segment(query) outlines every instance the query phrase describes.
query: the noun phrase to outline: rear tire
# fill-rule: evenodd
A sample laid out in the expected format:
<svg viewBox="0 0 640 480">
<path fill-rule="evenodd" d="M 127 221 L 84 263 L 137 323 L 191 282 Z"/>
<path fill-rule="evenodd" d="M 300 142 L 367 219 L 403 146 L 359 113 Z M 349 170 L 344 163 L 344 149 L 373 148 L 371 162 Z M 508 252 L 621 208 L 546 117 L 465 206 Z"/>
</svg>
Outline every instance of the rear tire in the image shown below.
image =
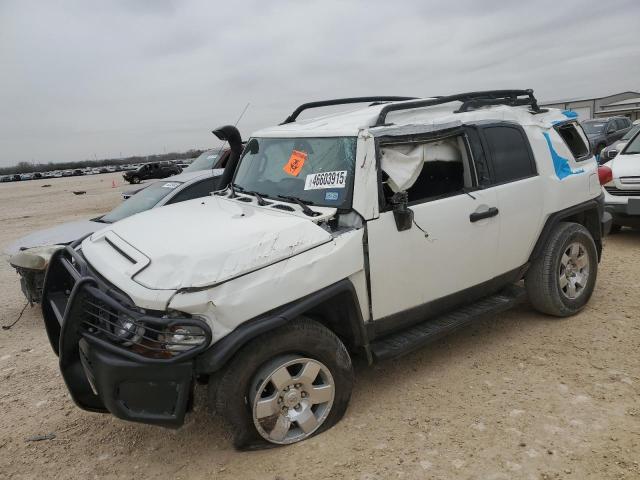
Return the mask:
<svg viewBox="0 0 640 480">
<path fill-rule="evenodd" d="M 335 334 L 319 323 L 304 317 L 299 318 L 252 340 L 237 353 L 221 375 L 219 382 L 211 383 L 209 390 L 209 401 L 226 421 L 232 432 L 234 446 L 239 449 L 259 449 L 294 443 L 311 437 L 326 430 L 338 422 L 344 414 L 350 399 L 353 383 L 353 371 L 350 357 L 344 345 Z"/>
<path fill-rule="evenodd" d="M 576 314 L 587 304 L 593 292 L 597 275 L 598 259 L 595 243 L 590 233 L 584 226 L 574 223 L 562 222 L 554 228 L 541 255 L 533 261 L 525 277 L 525 286 L 531 303 L 536 310 L 553 316 L 564 317 Z"/>
</svg>

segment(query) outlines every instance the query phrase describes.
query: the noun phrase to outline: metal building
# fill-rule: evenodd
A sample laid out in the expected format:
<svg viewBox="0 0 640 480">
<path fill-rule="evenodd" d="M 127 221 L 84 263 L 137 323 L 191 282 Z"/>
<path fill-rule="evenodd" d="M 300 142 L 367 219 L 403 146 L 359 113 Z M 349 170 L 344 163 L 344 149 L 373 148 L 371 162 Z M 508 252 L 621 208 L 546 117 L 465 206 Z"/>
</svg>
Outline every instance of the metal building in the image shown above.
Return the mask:
<svg viewBox="0 0 640 480">
<path fill-rule="evenodd" d="M 626 116 L 633 121 L 640 119 L 640 92 L 633 91 L 629 91 L 602 97 L 583 99 L 569 99 L 545 102 L 541 102 L 541 106 L 557 108 L 573 111 L 577 113 L 580 120 L 613 116 Z"/>
</svg>

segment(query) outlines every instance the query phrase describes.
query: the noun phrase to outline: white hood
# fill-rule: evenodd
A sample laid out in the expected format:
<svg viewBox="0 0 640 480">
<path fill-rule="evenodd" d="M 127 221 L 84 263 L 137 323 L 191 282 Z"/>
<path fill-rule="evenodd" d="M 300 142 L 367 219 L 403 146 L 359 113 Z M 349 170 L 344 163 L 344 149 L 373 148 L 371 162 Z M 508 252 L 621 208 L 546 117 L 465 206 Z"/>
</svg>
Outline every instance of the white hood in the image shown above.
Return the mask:
<svg viewBox="0 0 640 480">
<path fill-rule="evenodd" d="M 640 154 L 618 154 L 612 161 L 607 164 L 612 169 L 612 173 L 615 180 L 625 177 L 640 177 Z"/>
<path fill-rule="evenodd" d="M 152 210 L 130 217 L 96 233 L 82 243 L 82 250 L 89 263 L 115 285 L 132 279 L 146 288 L 160 290 L 175 290 L 181 288 L 210 286 L 261 268 L 332 240 L 332 236 L 311 220 L 295 213 L 288 213 L 269 207 L 260 207 L 253 204 L 212 196 Z"/>
</svg>

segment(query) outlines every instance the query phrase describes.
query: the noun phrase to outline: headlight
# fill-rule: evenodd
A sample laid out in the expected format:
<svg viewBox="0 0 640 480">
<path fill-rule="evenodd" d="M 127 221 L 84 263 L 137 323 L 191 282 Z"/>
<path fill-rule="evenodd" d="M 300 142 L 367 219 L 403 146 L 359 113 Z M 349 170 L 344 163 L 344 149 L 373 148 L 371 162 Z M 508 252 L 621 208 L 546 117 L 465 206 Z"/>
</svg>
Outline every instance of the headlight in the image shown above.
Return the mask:
<svg viewBox="0 0 640 480">
<path fill-rule="evenodd" d="M 168 351 L 174 352 L 175 354 L 186 351 L 201 345 L 206 341 L 206 335 L 202 328 L 195 326 L 183 326 L 177 325 L 169 328 L 164 335 L 161 336 L 160 340 Z"/>
<path fill-rule="evenodd" d="M 133 318 L 125 314 L 120 314 L 117 319 L 113 328 L 113 333 L 123 342 L 123 346 L 129 346 L 139 342 L 145 334 L 145 328 L 141 325 L 135 322 Z"/>
</svg>

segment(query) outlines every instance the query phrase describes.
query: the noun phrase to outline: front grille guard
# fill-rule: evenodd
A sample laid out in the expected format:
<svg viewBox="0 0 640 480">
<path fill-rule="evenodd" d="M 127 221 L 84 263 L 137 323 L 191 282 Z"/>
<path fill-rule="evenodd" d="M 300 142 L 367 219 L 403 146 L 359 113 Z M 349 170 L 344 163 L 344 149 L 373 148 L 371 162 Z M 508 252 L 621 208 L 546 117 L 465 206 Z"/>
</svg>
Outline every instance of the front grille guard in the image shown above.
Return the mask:
<svg viewBox="0 0 640 480">
<path fill-rule="evenodd" d="M 80 253 L 75 249 L 82 239 L 53 254 L 46 274 L 43 291 L 42 307 L 45 326 L 54 352 L 59 355 L 62 367 L 63 356 L 77 357 L 78 343 L 82 337 L 88 342 L 115 354 L 143 363 L 167 364 L 181 362 L 193 357 L 208 347 L 211 341 L 211 330 L 204 321 L 187 317 L 165 318 L 141 312 L 133 306 L 127 297 L 93 273 Z M 198 346 L 181 342 L 161 342 L 157 337 L 177 325 L 189 327 L 198 327 L 203 334 L 191 334 L 192 337 L 204 336 L 204 341 Z M 123 342 L 113 331 L 115 321 L 118 315 L 123 315 L 130 319 L 135 330 L 144 327 L 146 331 L 137 342 Z M 191 347 L 188 351 L 177 352 L 160 348 L 162 344 L 178 347 Z M 171 353 L 171 357 L 161 358 L 147 356 L 163 353 Z"/>
</svg>

